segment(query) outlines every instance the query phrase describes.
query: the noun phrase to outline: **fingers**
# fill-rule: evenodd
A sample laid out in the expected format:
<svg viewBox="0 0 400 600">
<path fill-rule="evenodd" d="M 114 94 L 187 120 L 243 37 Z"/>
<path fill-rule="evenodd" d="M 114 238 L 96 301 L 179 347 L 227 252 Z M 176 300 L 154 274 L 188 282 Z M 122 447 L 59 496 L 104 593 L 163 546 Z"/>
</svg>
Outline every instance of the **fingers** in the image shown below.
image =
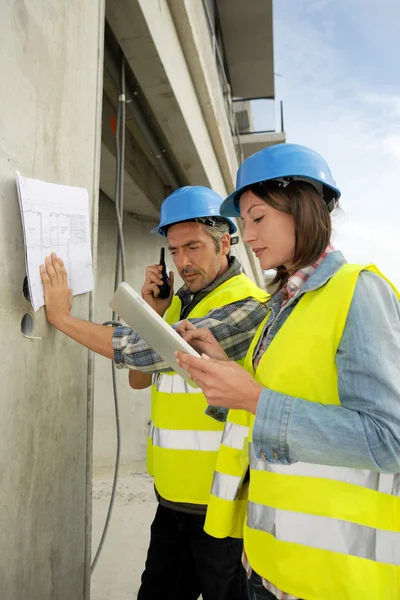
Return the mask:
<svg viewBox="0 0 400 600">
<path fill-rule="evenodd" d="M 190 342 L 198 341 L 199 342 L 205 342 L 207 341 L 207 337 L 208 331 L 204 329 L 194 329 L 192 330 L 186 331 L 181 334 L 181 335 L 185 341 Z"/>
<path fill-rule="evenodd" d="M 176 354 L 178 364 L 187 371 L 191 371 L 195 369 L 200 372 L 204 373 L 208 375 L 218 375 L 218 365 L 215 365 L 213 359 L 206 360 L 202 358 L 198 358 L 187 354 L 183 352 L 178 351 L 174 354 Z M 224 361 L 214 361 L 219 363 L 224 364 Z"/>
<path fill-rule="evenodd" d="M 52 256 L 47 256 L 45 259 L 45 269 L 48 277 L 52 286 L 54 284 L 57 282 L 57 274 L 54 268 L 52 257 L 54 256 L 56 258 L 56 254 L 52 254 Z"/>
<path fill-rule="evenodd" d="M 143 293 L 149 295 L 151 295 L 156 298 L 158 297 L 160 293 L 160 289 L 158 285 L 155 283 L 149 283 L 151 284 L 147 284 L 143 289 Z"/>
<path fill-rule="evenodd" d="M 159 265 L 153 265 L 146 268 L 146 277 L 145 284 L 147 288 L 149 284 L 154 283 L 158 285 L 158 286 L 162 285 L 163 282 L 161 277 L 161 273 L 162 267 Z"/>
<path fill-rule="evenodd" d="M 40 265 L 40 272 L 43 285 L 45 293 L 46 293 L 46 290 L 51 286 L 51 282 L 44 265 Z"/>
<path fill-rule="evenodd" d="M 182 321 L 181 322 L 176 329 L 176 330 L 181 336 L 186 332 L 189 330 L 196 330 L 196 329 L 192 324 L 191 322 L 186 319 Z"/>
<path fill-rule="evenodd" d="M 59 275 L 64 285 L 68 286 L 68 278 L 64 263 L 62 259 L 60 258 L 58 258 L 59 268 Z"/>
</svg>

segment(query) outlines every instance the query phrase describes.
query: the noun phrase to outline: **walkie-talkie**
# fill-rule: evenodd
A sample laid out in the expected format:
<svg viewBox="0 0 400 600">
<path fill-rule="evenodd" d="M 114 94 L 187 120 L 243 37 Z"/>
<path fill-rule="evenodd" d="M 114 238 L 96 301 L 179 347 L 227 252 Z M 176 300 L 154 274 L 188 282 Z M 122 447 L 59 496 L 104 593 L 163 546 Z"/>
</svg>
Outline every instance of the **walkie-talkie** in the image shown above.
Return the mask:
<svg viewBox="0 0 400 600">
<path fill-rule="evenodd" d="M 165 259 L 165 250 L 162 246 L 160 254 L 160 260 L 159 265 L 162 266 L 162 271 L 161 276 L 163 283 L 159 288 L 160 292 L 158 297 L 161 299 L 167 299 L 169 296 L 171 288 L 171 282 L 169 277 L 167 273 Z"/>
</svg>

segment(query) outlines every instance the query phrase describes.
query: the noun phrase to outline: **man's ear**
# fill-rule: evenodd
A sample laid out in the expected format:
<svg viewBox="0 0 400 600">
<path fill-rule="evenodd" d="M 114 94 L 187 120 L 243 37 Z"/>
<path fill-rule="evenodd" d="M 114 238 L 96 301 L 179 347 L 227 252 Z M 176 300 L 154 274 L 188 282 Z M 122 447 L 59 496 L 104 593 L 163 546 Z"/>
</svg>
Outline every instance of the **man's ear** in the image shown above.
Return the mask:
<svg viewBox="0 0 400 600">
<path fill-rule="evenodd" d="M 226 256 L 229 254 L 231 243 L 230 233 L 225 233 L 222 238 L 221 243 L 221 251 L 222 255 Z"/>
</svg>

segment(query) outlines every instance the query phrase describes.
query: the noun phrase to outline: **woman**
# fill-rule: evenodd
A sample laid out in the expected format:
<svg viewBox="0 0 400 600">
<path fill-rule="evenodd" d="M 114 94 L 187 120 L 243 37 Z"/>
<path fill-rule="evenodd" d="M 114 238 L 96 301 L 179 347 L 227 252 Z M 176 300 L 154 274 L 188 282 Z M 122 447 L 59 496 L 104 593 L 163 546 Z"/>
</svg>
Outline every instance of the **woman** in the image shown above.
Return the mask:
<svg viewBox="0 0 400 600">
<path fill-rule="evenodd" d="M 221 448 L 232 447 L 232 432 L 238 440 L 239 421 L 230 415 L 248 414 L 249 491 L 244 537 L 245 551 L 244 562 L 249 578 L 250 600 L 281 598 L 311 600 L 400 600 L 400 319 L 399 294 L 374 266 L 348 265 L 342 254 L 331 246 L 331 213 L 341 195 L 324 159 L 309 148 L 288 144 L 265 149 L 247 159 L 239 169 L 236 189 L 221 206 L 221 216 L 243 218 L 244 241 L 250 244 L 264 270 L 275 269 L 274 292 L 269 302 L 269 314 L 256 335 L 243 367 L 228 360 L 222 349 L 205 330 L 193 330 L 186 322 L 179 328 L 184 337 L 203 353 L 201 360 L 178 352 L 179 361 L 203 390 L 215 416 L 220 419 L 230 409 Z M 234 471 L 222 457 L 211 492 L 222 506 L 235 503 L 239 489 L 232 493 Z"/>
</svg>

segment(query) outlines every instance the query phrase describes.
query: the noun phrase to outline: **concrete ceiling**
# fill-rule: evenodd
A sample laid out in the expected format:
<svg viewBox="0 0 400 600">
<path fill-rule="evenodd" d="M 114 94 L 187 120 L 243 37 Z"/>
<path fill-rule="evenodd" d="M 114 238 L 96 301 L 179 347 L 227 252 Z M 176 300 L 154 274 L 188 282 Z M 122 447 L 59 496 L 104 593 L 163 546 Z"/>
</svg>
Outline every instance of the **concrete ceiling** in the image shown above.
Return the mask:
<svg viewBox="0 0 400 600">
<path fill-rule="evenodd" d="M 272 0 L 216 0 L 216 4 L 220 23 L 228 74 L 233 96 L 241 98 L 274 98 L 274 72 Z"/>
</svg>

